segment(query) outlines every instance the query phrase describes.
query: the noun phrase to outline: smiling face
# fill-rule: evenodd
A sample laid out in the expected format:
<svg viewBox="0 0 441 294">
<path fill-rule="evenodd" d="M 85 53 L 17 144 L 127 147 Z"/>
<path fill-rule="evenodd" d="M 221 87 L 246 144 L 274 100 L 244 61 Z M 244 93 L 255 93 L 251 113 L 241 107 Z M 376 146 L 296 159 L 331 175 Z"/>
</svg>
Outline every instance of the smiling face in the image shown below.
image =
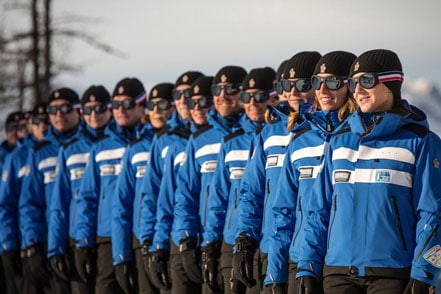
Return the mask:
<svg viewBox="0 0 441 294">
<path fill-rule="evenodd" d="M 182 92 L 179 99 L 175 100 L 174 101 L 175 106 L 178 113 L 182 118 L 182 119 L 187 120 L 190 118 L 190 113 L 186 102 L 186 98 L 184 94 Z M 178 86 L 174 89 L 181 92 L 190 88 L 191 86 L 189 85 L 183 84 Z"/>
<path fill-rule="evenodd" d="M 334 111 L 340 109 L 346 102 L 348 98 L 348 86 L 343 86 L 336 90 L 331 90 L 326 86 L 325 82 L 321 82 L 320 89 L 315 90 L 315 94 L 317 101 L 320 105 L 321 109 L 325 111 Z M 317 74 L 318 77 L 324 78 L 334 76 L 331 74 Z"/>
<path fill-rule="evenodd" d="M 391 109 L 393 105 L 393 96 L 391 91 L 382 83 L 377 83 L 374 87 L 370 89 L 366 89 L 362 87 L 358 82 L 355 87 L 355 90 L 353 95 L 362 112 L 368 113 L 369 112 L 383 112 L 387 111 Z M 356 78 L 364 74 L 364 72 L 359 72 L 351 77 Z"/>
<path fill-rule="evenodd" d="M 49 118 L 52 126 L 57 130 L 63 133 L 70 131 L 77 127 L 79 123 L 80 119 L 80 115 L 78 111 L 74 109 L 68 113 L 63 113 L 59 110 L 54 114 L 49 114 Z M 67 100 L 61 99 L 56 99 L 51 102 L 48 106 L 60 107 L 63 105 L 68 105 L 72 104 Z"/>
<path fill-rule="evenodd" d="M 129 109 L 125 109 L 121 104 L 117 109 L 113 108 L 112 111 L 113 115 L 116 121 L 120 126 L 125 127 L 132 127 L 136 125 L 140 121 L 142 117 L 144 112 L 144 108 L 140 105 L 135 104 L 134 108 Z M 131 96 L 123 95 L 117 95 L 112 98 L 113 101 L 122 102 L 129 99 L 132 100 Z"/>
<path fill-rule="evenodd" d="M 214 96 L 213 99 L 214 106 L 216 110 L 221 116 L 226 117 L 234 115 L 240 112 L 243 108 L 240 102 L 240 91 L 234 94 L 230 95 L 226 93 L 225 89 L 222 89 L 219 94 L 218 96 Z M 228 83 L 218 83 L 218 85 L 225 85 Z"/>
<path fill-rule="evenodd" d="M 314 98 L 314 89 L 312 88 L 310 89 L 306 92 L 301 92 L 296 89 L 296 87 L 292 87 L 290 91 L 285 91 L 285 93 L 289 106 L 296 111 L 300 110 L 300 105 L 301 103 L 305 103 L 312 102 Z M 295 81 L 300 79 L 287 79 L 290 81 Z"/>
<path fill-rule="evenodd" d="M 112 114 L 110 110 L 111 109 L 107 109 L 102 113 L 98 113 L 94 110 L 89 114 L 85 114 L 83 111 L 83 116 L 84 120 L 88 125 L 94 129 L 99 129 L 103 127 L 108 123 L 110 119 Z M 102 102 L 88 102 L 83 105 L 83 106 L 88 107 L 98 106 L 102 106 Z"/>
</svg>

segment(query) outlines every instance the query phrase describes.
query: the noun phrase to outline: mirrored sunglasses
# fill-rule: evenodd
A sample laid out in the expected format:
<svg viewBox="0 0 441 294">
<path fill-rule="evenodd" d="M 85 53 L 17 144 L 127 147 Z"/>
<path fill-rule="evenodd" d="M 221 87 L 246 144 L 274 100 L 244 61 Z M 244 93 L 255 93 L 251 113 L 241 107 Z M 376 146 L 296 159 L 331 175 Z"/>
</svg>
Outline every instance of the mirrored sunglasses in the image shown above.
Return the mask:
<svg viewBox="0 0 441 294">
<path fill-rule="evenodd" d="M 282 89 L 287 92 L 290 92 L 293 87 L 299 92 L 308 92 L 311 88 L 311 84 L 310 79 L 300 79 L 293 81 L 282 79 L 281 81 Z"/>
</svg>

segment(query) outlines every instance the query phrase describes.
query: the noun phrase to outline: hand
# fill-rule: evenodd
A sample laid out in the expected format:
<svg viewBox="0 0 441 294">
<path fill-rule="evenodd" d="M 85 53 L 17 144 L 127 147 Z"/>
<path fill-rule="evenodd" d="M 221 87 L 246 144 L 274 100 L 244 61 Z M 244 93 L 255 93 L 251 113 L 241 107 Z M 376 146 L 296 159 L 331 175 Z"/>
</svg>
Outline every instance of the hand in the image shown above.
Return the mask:
<svg viewBox="0 0 441 294">
<path fill-rule="evenodd" d="M 180 249 L 180 254 L 182 261 L 184 269 L 191 280 L 196 283 L 202 283 L 202 277 L 200 265 L 200 252 L 197 246 L 197 241 L 196 237 L 187 237 L 187 238 L 180 240 L 179 251 Z"/>
<path fill-rule="evenodd" d="M 3 251 L 2 256 L 3 263 L 5 269 L 9 269 L 13 271 L 15 275 L 22 275 L 22 264 L 20 256 L 20 252 L 17 250 L 6 250 L 8 251 Z"/>
<path fill-rule="evenodd" d="M 48 268 L 46 256 L 44 254 L 44 245 L 41 243 L 36 243 L 23 250 L 22 254 L 27 260 L 27 264 L 32 275 L 35 280 L 43 284 L 47 284 L 51 278 L 51 274 Z"/>
<path fill-rule="evenodd" d="M 255 251 L 257 248 L 257 241 L 250 237 L 241 234 L 236 240 L 236 244 L 235 245 L 236 251 L 233 257 L 233 266 L 235 278 L 236 278 L 250 288 L 256 285 L 256 281 L 253 276 L 254 256 Z"/>
<path fill-rule="evenodd" d="M 212 242 L 201 248 L 202 253 L 201 256 L 201 260 L 202 274 L 203 282 L 208 284 L 209 288 L 214 292 L 218 292 L 221 289 L 218 283 L 217 277 L 218 275 L 218 259 L 220 256 L 220 249 L 221 245 L 217 242 Z"/>
<path fill-rule="evenodd" d="M 322 284 L 319 280 L 313 277 L 309 276 L 303 276 L 297 279 L 297 289 L 298 289 L 297 293 L 300 294 L 310 294 L 323 293 L 323 289 Z"/>
<path fill-rule="evenodd" d="M 95 276 L 96 271 L 95 264 L 95 259 L 94 254 L 92 248 L 86 247 L 74 248 L 74 254 L 75 264 L 76 270 L 81 280 L 86 283 Z"/>
<path fill-rule="evenodd" d="M 167 290 L 171 288 L 171 285 L 168 273 L 168 268 L 169 252 L 165 250 L 158 249 L 152 253 L 150 253 L 148 257 L 144 257 L 144 263 L 147 258 L 148 260 L 148 269 L 145 270 L 148 272 L 151 281 L 154 286 L 159 289 Z"/>
<path fill-rule="evenodd" d="M 115 273 L 116 279 L 123 292 L 127 294 L 133 293 L 135 290 L 135 283 L 134 276 L 130 262 L 126 262 L 126 263 L 119 264 L 115 266 Z"/>
<path fill-rule="evenodd" d="M 429 294 L 427 293 L 434 294 L 435 290 L 434 286 L 428 284 L 411 278 L 408 283 L 403 293 L 404 294 Z"/>
<path fill-rule="evenodd" d="M 57 276 L 63 280 L 68 281 L 70 281 L 70 267 L 68 262 L 67 261 L 66 256 L 62 255 L 55 255 L 51 257 L 50 256 L 49 263 L 50 261 L 50 266 L 52 270 Z"/>
</svg>

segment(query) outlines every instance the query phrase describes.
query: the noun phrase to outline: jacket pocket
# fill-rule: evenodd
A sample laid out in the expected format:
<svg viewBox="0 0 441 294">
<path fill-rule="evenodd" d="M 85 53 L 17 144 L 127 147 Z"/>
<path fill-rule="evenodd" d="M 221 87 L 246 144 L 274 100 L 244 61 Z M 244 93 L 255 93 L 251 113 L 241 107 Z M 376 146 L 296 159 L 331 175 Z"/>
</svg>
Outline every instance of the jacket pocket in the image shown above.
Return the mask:
<svg viewBox="0 0 441 294">
<path fill-rule="evenodd" d="M 331 222 L 329 226 L 328 233 L 327 246 L 328 250 L 329 248 L 330 239 L 334 222 L 336 217 L 337 205 L 337 195 L 334 196 L 333 207 L 333 216 Z"/>
<path fill-rule="evenodd" d="M 395 196 L 392 196 L 391 198 L 393 206 L 395 218 L 395 223 L 399 233 L 402 244 L 404 250 L 407 251 L 407 245 L 405 240 L 404 233 L 401 223 L 401 220 L 399 212 L 397 200 Z"/>
</svg>

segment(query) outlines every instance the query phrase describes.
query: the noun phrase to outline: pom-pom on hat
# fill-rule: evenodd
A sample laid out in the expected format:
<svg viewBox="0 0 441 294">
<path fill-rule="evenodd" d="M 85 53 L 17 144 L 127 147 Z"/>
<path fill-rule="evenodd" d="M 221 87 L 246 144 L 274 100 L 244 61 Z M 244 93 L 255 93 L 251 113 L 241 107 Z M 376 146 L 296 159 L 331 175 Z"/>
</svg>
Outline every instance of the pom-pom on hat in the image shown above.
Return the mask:
<svg viewBox="0 0 441 294">
<path fill-rule="evenodd" d="M 321 57 L 321 54 L 315 51 L 304 51 L 296 54 L 288 60 L 284 68 L 283 75 L 283 79 L 289 79 L 304 78 L 309 79 L 313 75 L 315 66 Z"/>
<path fill-rule="evenodd" d="M 213 80 L 213 84 L 224 83 L 234 83 L 238 84 L 242 83 L 243 80 L 247 74 L 246 70 L 243 68 L 239 66 L 225 66 L 218 71 Z"/>
<path fill-rule="evenodd" d="M 357 57 L 352 53 L 344 51 L 334 51 L 323 55 L 317 63 L 314 70 L 314 74 L 323 73 L 333 74 L 334 75 L 344 77 L 348 77 L 350 69 L 352 64 Z"/>
<path fill-rule="evenodd" d="M 81 99 L 81 104 L 85 105 L 83 104 L 90 102 L 100 102 L 104 104 L 106 104 L 110 102 L 110 95 L 109 93 L 104 86 L 100 85 L 92 85 L 85 91 Z"/>
<path fill-rule="evenodd" d="M 124 78 L 117 83 L 114 89 L 112 97 L 113 97 L 121 95 L 125 95 L 130 97 L 135 100 L 136 104 L 140 105 L 146 102 L 146 93 L 143 84 L 136 78 Z"/>
<path fill-rule="evenodd" d="M 211 91 L 211 86 L 213 82 L 213 77 L 211 76 L 201 76 L 195 80 L 191 86 L 189 94 L 190 97 L 201 95 L 202 96 L 208 96 L 208 97 L 212 96 Z"/>
</svg>

